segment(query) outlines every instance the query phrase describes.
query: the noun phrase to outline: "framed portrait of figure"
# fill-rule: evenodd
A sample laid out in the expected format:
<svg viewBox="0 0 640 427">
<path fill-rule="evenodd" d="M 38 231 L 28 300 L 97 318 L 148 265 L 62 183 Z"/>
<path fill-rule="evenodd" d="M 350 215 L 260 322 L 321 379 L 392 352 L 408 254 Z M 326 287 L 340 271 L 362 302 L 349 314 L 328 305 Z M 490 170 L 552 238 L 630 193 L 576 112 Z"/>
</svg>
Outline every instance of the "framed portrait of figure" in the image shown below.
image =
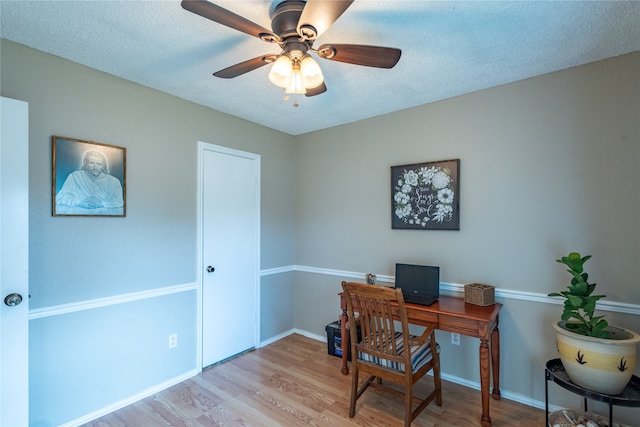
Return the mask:
<svg viewBox="0 0 640 427">
<path fill-rule="evenodd" d="M 75 216 L 126 217 L 126 148 L 112 145 L 58 136 L 52 136 L 52 216 Z"/>
</svg>

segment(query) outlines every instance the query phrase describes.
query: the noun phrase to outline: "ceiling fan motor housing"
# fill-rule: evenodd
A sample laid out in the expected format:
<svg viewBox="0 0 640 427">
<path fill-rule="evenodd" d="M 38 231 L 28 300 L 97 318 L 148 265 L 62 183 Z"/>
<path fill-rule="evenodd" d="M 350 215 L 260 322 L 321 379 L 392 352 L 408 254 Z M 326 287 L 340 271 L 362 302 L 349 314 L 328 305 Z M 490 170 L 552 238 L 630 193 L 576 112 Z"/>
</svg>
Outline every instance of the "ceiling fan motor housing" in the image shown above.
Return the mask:
<svg viewBox="0 0 640 427">
<path fill-rule="evenodd" d="M 305 2 L 298 0 L 286 0 L 276 6 L 272 16 L 271 26 L 274 33 L 280 36 L 283 40 L 289 37 L 294 37 L 299 38 L 300 36 L 297 31 L 297 27 L 300 16 L 305 6 Z"/>
</svg>

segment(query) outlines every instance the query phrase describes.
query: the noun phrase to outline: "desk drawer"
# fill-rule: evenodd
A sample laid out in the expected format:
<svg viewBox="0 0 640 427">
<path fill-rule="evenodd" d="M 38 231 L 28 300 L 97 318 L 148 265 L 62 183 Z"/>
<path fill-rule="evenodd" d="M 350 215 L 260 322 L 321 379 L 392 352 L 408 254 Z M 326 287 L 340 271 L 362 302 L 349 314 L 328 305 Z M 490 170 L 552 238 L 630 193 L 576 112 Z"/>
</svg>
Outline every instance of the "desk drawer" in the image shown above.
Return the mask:
<svg viewBox="0 0 640 427">
<path fill-rule="evenodd" d="M 478 321 L 470 319 L 466 319 L 450 315 L 440 314 L 439 319 L 439 329 L 445 331 L 459 333 L 466 336 L 477 337 L 479 336 L 479 326 Z"/>
<path fill-rule="evenodd" d="M 414 310 L 408 307 L 407 308 L 407 313 L 410 320 L 408 321 L 411 323 L 420 324 L 420 322 L 431 323 L 439 323 L 439 316 L 437 313 L 420 310 Z M 398 311 L 394 311 L 394 315 L 398 315 Z"/>
</svg>

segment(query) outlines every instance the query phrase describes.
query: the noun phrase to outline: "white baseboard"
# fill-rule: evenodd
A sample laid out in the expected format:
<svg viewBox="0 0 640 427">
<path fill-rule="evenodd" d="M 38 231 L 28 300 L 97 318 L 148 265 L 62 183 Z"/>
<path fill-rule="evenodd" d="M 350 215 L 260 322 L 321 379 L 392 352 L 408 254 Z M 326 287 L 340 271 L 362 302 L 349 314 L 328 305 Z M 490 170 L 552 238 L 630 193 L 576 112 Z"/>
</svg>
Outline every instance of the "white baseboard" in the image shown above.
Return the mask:
<svg viewBox="0 0 640 427">
<path fill-rule="evenodd" d="M 284 332 L 270 338 L 264 341 L 260 342 L 259 347 L 263 347 L 270 344 L 280 340 L 296 332 L 293 328 L 289 330 Z"/>
<path fill-rule="evenodd" d="M 303 330 L 298 329 L 294 329 L 294 332 L 309 338 L 323 342 L 327 343 L 327 336 L 325 335 L 320 335 Z"/>
<path fill-rule="evenodd" d="M 327 343 L 327 337 L 322 335 L 315 334 L 304 330 L 296 329 L 291 329 L 270 338 L 260 343 L 260 347 L 264 347 L 264 346 L 268 345 L 295 333 L 316 340 L 321 341 Z"/>
<path fill-rule="evenodd" d="M 181 375 L 147 389 L 139 393 L 108 406 L 100 409 L 68 422 L 60 425 L 59 427 L 76 427 L 82 425 L 106 415 L 143 399 L 168 388 L 197 375 L 201 370 L 194 369 L 186 372 Z"/>
<path fill-rule="evenodd" d="M 500 392 L 502 398 L 540 409 L 545 409 L 545 402 L 540 401 L 521 394 L 507 391 L 501 388 Z M 456 376 L 441 372 L 441 378 L 444 380 L 480 391 L 480 383 L 472 381 Z M 552 405 L 550 405 L 550 411 L 561 409 L 560 407 L 554 407 L 557 409 L 552 409 Z"/>
</svg>

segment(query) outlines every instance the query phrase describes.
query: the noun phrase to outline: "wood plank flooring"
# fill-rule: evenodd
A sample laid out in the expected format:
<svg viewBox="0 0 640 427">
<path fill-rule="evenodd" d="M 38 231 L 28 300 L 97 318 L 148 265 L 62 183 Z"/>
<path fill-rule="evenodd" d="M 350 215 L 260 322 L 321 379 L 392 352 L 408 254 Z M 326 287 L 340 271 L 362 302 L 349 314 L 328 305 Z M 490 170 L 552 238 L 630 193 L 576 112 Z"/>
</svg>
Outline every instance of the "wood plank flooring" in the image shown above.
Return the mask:
<svg viewBox="0 0 640 427">
<path fill-rule="evenodd" d="M 217 365 L 186 381 L 89 423 L 84 427 L 144 427 L 167 426 L 175 427 L 220 426 L 401 426 L 403 418 L 403 402 L 398 398 L 376 390 L 368 390 L 359 400 L 354 419 L 348 417 L 351 377 L 340 374 L 341 359 L 328 355 L 326 343 L 295 334 L 269 345 Z M 429 405 L 414 422 L 413 426 L 430 427 L 479 426 L 481 413 L 480 392 L 457 384 L 443 381 L 443 406 Z M 544 411 L 504 399 L 498 401 L 491 399 L 491 416 L 494 427 L 544 427 Z M 426 376 L 415 387 L 417 395 L 426 395 L 433 387 L 432 377 Z"/>
</svg>

